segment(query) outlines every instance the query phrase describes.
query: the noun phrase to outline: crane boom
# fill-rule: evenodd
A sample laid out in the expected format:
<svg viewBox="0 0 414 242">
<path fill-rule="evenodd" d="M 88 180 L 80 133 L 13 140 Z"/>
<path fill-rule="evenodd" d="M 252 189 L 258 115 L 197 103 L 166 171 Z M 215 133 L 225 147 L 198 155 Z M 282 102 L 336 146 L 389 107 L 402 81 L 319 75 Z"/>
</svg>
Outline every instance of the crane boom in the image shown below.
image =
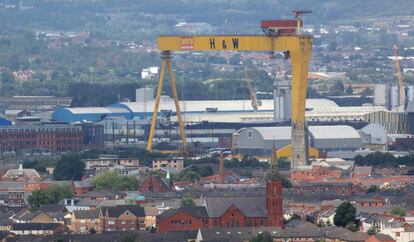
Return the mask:
<svg viewBox="0 0 414 242">
<path fill-rule="evenodd" d="M 401 69 L 399 60 L 398 55 L 398 47 L 395 43 L 393 46 L 394 58 L 396 68 L 396 72 L 397 78 L 399 85 L 399 103 L 400 107 L 404 107 L 405 105 L 405 98 L 404 85 L 404 81 L 401 73 Z"/>
<path fill-rule="evenodd" d="M 255 111 L 257 111 L 259 106 L 259 103 L 257 98 L 256 93 L 254 90 L 253 86 L 252 81 L 249 77 L 248 72 L 246 68 L 244 68 L 244 77 L 246 81 L 249 91 L 250 95 L 251 103 L 254 110 Z"/>
</svg>

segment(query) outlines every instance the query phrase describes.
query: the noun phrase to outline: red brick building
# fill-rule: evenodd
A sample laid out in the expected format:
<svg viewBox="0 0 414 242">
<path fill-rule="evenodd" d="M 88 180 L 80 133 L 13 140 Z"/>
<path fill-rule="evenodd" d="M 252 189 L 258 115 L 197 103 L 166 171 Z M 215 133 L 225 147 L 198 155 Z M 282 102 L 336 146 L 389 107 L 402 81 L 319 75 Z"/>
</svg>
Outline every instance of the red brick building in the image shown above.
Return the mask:
<svg viewBox="0 0 414 242">
<path fill-rule="evenodd" d="M 375 208 L 383 207 L 385 204 L 386 203 L 384 198 L 380 197 L 375 197 L 371 198 L 358 198 L 354 201 L 356 205 L 363 207 L 377 207 Z"/>
<path fill-rule="evenodd" d="M 176 209 L 172 209 L 165 212 L 157 217 L 157 233 L 161 233 L 180 230 L 194 230 L 205 227 L 250 227 L 271 226 L 282 227 L 283 223 L 282 194 L 282 186 L 279 180 L 267 181 L 266 188 L 266 197 L 256 197 L 252 196 L 248 197 L 206 197 L 205 202 L 205 206 L 189 207 L 184 207 Z"/>
<path fill-rule="evenodd" d="M 77 151 L 81 150 L 83 145 L 83 135 L 82 128 L 78 126 L 60 124 L 56 125 L 41 125 L 7 126 L 0 128 L 0 151 L 15 151 L 25 149 L 45 149 L 52 152 Z"/>
<path fill-rule="evenodd" d="M 84 179 L 86 180 L 77 181 L 73 181 L 73 186 L 75 194 L 75 195 L 79 196 L 89 192 L 93 191 L 94 187 L 94 186 L 92 183 L 91 179 Z"/>
<path fill-rule="evenodd" d="M 295 185 L 293 189 L 297 193 L 303 194 L 310 193 L 320 193 L 337 195 L 342 196 L 348 196 L 352 195 L 353 191 L 353 185 L 349 183 L 340 183 L 318 182 L 310 182 L 308 183 L 302 183 Z"/>
<path fill-rule="evenodd" d="M 160 177 L 156 176 L 150 176 L 144 180 L 140 186 L 138 190 L 141 192 L 147 191 L 154 192 L 166 192 L 173 191 L 173 189 L 172 184 L 171 184 L 169 179 L 161 179 Z"/>
<path fill-rule="evenodd" d="M 101 225 L 100 227 L 100 231 L 133 231 L 143 229 L 145 229 L 145 212 L 143 208 L 139 206 L 135 205 L 120 205 L 113 207 L 102 207 L 99 216 Z"/>
<path fill-rule="evenodd" d="M 340 179 L 342 176 L 342 170 L 338 168 L 332 167 L 326 167 L 317 165 L 317 166 L 313 165 L 310 169 L 296 169 L 291 171 L 291 179 L 297 182 L 322 181 L 320 180 L 329 179 Z"/>
</svg>

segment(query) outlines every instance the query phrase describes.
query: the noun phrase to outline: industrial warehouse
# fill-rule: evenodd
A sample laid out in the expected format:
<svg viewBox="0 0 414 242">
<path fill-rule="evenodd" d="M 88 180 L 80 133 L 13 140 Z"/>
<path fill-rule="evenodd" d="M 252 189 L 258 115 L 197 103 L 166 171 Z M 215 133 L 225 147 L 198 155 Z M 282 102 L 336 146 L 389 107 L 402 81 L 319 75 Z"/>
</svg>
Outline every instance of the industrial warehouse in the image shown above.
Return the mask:
<svg viewBox="0 0 414 242">
<path fill-rule="evenodd" d="M 254 110 L 250 100 L 216 100 L 194 101 L 180 101 L 180 105 L 186 134 L 186 141 L 190 143 L 199 142 L 206 147 L 215 147 L 230 148 L 237 153 L 254 156 L 270 156 L 273 148 L 279 150 L 291 143 L 291 133 L 290 122 L 291 108 L 288 95 L 269 99 L 260 100 L 258 110 Z M 339 107 L 334 101 L 327 99 L 307 99 L 305 116 L 309 126 L 308 140 L 311 148 L 316 149 L 329 157 L 336 155 L 338 151 L 348 154 L 342 158 L 353 158 L 352 152 L 365 149 L 384 150 L 386 146 L 387 135 L 395 134 L 400 138 L 405 138 L 404 134 L 411 134 L 410 119 L 412 113 L 393 112 L 380 105 L 372 105 Z M 150 88 L 141 88 L 136 91 L 136 102 L 121 102 L 105 107 L 88 107 L 74 108 L 64 107 L 56 110 L 51 116 L 54 121 L 76 124 L 92 122 L 103 125 L 107 144 L 127 145 L 138 144 L 145 145 L 148 126 L 154 109 L 154 90 Z M 178 142 L 179 132 L 177 125 L 177 118 L 173 99 L 167 96 L 162 96 L 160 101 L 159 114 L 160 123 L 155 133 L 155 142 L 171 141 Z M 280 155 L 289 157 L 289 151 L 281 152 Z M 282 110 L 275 111 L 274 106 Z"/>
</svg>

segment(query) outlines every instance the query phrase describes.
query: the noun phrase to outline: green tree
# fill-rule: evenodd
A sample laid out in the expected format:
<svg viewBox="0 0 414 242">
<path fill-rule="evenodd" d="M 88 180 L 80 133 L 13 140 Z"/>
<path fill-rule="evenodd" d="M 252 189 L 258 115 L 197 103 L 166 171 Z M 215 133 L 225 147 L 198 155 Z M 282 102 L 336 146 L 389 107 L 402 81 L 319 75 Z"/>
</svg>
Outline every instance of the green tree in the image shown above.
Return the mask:
<svg viewBox="0 0 414 242">
<path fill-rule="evenodd" d="M 346 94 L 351 94 L 352 96 L 353 92 L 353 89 L 351 85 L 349 85 L 346 90 Z"/>
<path fill-rule="evenodd" d="M 266 231 L 265 231 L 261 233 L 260 233 L 254 238 L 249 241 L 251 242 L 272 242 L 273 240 L 273 239 L 270 233 Z"/>
<path fill-rule="evenodd" d="M 330 94 L 333 95 L 342 95 L 344 92 L 344 86 L 342 82 L 343 81 L 338 80 L 337 81 L 336 80 L 332 86 L 331 86 L 330 90 Z"/>
<path fill-rule="evenodd" d="M 343 203 L 339 205 L 335 212 L 334 219 L 334 224 L 339 227 L 345 227 L 349 225 L 350 224 L 355 224 L 356 222 L 356 208 L 349 202 L 343 202 Z"/>
<path fill-rule="evenodd" d="M 193 182 L 200 179 L 201 176 L 196 172 L 194 171 L 190 170 L 186 172 L 185 171 L 185 175 L 183 175 L 181 180 L 186 181 L 191 181 Z"/>
<path fill-rule="evenodd" d="M 85 164 L 84 163 L 81 159 L 79 155 L 75 154 L 66 154 L 68 155 L 63 155 L 57 163 L 54 170 L 54 179 L 57 180 L 80 180 L 82 177 L 84 173 Z"/>
<path fill-rule="evenodd" d="M 135 234 L 130 233 L 128 234 L 123 235 L 123 236 L 121 240 L 121 242 L 133 242 L 137 241 L 137 235 Z"/>
<path fill-rule="evenodd" d="M 376 228 L 373 226 L 372 226 L 368 229 L 367 234 L 369 235 L 373 235 L 377 233 Z"/>
<path fill-rule="evenodd" d="M 122 176 L 117 173 L 117 172 L 105 172 L 100 174 L 93 179 L 93 183 L 96 189 L 99 190 L 119 190 L 123 191 L 128 190 L 136 190 L 138 186 L 138 181 L 135 177 L 131 176 Z"/>
<path fill-rule="evenodd" d="M 33 208 L 37 208 L 41 206 L 42 205 L 50 204 L 54 204 L 65 198 L 72 198 L 74 195 L 72 190 L 70 186 L 64 185 L 52 185 L 45 189 L 40 189 L 34 190 L 30 196 L 29 195 L 28 201 L 31 207 Z"/>
<path fill-rule="evenodd" d="M 1 82 L 4 83 L 12 83 L 14 82 L 14 78 L 12 74 L 9 72 L 3 72 L 1 75 Z"/>
<path fill-rule="evenodd" d="M 345 228 L 353 232 L 357 232 L 358 230 L 358 226 L 354 223 L 349 223 Z"/>
<path fill-rule="evenodd" d="M 367 193 L 371 193 L 379 191 L 379 187 L 375 185 L 373 185 L 369 187 L 367 191 Z"/>
<path fill-rule="evenodd" d="M 398 207 L 394 207 L 396 208 L 393 208 L 391 212 L 393 215 L 402 217 L 406 216 L 406 212 L 404 208 Z"/>
<path fill-rule="evenodd" d="M 181 206 L 184 207 L 188 207 L 195 206 L 195 202 L 193 197 L 192 194 L 188 193 L 186 193 L 183 197 L 181 201 Z"/>
<path fill-rule="evenodd" d="M 37 208 L 45 204 L 49 204 L 49 198 L 47 193 L 42 189 L 37 189 L 32 192 L 32 193 L 28 198 L 28 202 L 31 207 L 33 208 Z"/>
<path fill-rule="evenodd" d="M 281 169 L 290 169 L 291 164 L 289 160 L 285 158 L 279 158 L 278 161 L 278 168 Z"/>
</svg>

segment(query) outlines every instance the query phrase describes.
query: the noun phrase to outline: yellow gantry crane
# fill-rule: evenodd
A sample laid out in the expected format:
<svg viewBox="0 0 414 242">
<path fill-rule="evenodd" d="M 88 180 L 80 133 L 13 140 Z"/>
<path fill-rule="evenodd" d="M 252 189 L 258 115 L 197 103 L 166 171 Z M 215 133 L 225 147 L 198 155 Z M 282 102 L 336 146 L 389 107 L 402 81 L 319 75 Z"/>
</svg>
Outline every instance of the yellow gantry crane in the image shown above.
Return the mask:
<svg viewBox="0 0 414 242">
<path fill-rule="evenodd" d="M 244 77 L 248 87 L 251 101 L 252 106 L 255 112 L 256 110 L 257 112 L 259 105 L 259 104 L 256 93 L 253 87 L 252 81 L 249 77 L 248 72 L 246 68 L 244 68 Z"/>
<path fill-rule="evenodd" d="M 222 35 L 200 36 L 159 36 L 157 41 L 158 48 L 162 53 L 162 65 L 155 104 L 152 118 L 150 132 L 147 147 L 147 151 L 151 152 L 152 148 L 157 116 L 165 71 L 167 66 L 170 77 L 172 92 L 176 107 L 176 111 L 182 140 L 183 151 L 185 154 L 187 145 L 185 132 L 180 110 L 174 77 L 172 72 L 171 61 L 171 51 L 254 51 L 271 53 L 276 51 L 283 52 L 290 58 L 292 67 L 292 157 L 292 168 L 302 165 L 306 165 L 308 158 L 308 153 L 305 117 L 306 92 L 307 84 L 308 70 L 312 49 L 312 36 L 308 35 L 302 35 L 299 29 L 302 23 L 298 17 L 297 20 L 276 20 L 262 21 L 261 26 L 265 34 L 263 35 Z"/>
<path fill-rule="evenodd" d="M 396 73 L 399 86 L 399 105 L 402 110 L 400 111 L 404 111 L 405 109 L 405 97 L 404 82 L 403 77 L 401 73 L 401 69 L 398 54 L 398 47 L 395 43 L 393 46 L 394 60 L 396 69 Z"/>
</svg>

